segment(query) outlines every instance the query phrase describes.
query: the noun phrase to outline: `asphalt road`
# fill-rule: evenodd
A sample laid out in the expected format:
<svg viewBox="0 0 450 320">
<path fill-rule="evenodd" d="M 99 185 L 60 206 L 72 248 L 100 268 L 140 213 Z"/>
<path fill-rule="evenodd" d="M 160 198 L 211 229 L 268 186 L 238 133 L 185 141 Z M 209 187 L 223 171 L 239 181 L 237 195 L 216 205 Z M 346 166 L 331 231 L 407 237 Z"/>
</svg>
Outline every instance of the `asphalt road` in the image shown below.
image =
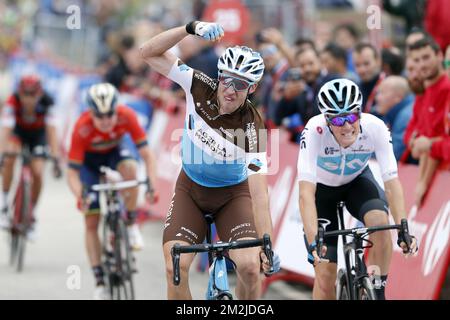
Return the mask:
<svg viewBox="0 0 450 320">
<path fill-rule="evenodd" d="M 24 271 L 19 274 L 9 266 L 9 245 L 7 233 L 0 230 L 0 299 L 53 299 L 76 300 L 92 298 L 94 283 L 84 246 L 84 231 L 82 215 L 75 209 L 75 202 L 64 179 L 58 181 L 53 179 L 47 170 L 42 197 L 37 209 L 38 222 L 37 238 L 34 243 L 28 242 L 26 251 Z M 142 227 L 142 232 L 146 245 L 144 249 L 136 254 L 138 272 L 135 276 L 136 298 L 145 300 L 166 299 L 166 287 L 163 257 L 161 245 L 163 221 L 152 221 L 145 223 Z M 263 299 L 311 299 L 311 293 L 308 287 L 295 286 L 280 281 L 272 283 Z M 204 299 L 204 295 L 207 285 L 208 277 L 206 273 L 199 272 L 193 267 L 190 274 L 190 282 L 192 293 L 194 299 Z M 232 276 L 230 282 L 232 286 L 234 281 Z"/>
</svg>

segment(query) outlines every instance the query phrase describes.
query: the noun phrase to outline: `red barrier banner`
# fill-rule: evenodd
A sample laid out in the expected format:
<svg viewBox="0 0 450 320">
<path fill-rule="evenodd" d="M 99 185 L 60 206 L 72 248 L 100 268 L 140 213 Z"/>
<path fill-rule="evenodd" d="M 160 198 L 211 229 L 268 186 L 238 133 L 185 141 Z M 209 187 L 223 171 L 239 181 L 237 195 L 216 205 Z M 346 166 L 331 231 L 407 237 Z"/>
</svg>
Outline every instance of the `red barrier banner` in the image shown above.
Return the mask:
<svg viewBox="0 0 450 320">
<path fill-rule="evenodd" d="M 449 188 L 450 172 L 439 172 L 436 176 L 422 206 L 418 209 L 414 205 L 414 191 L 419 168 L 412 165 L 401 165 L 399 169 L 400 179 L 402 183 L 408 208 L 411 208 L 408 217 L 410 233 L 415 235 L 419 240 L 420 249 L 417 257 L 405 259 L 397 246 L 394 246 L 394 252 L 390 270 L 386 295 L 388 299 L 438 299 L 449 266 L 450 252 L 450 192 Z"/>
</svg>

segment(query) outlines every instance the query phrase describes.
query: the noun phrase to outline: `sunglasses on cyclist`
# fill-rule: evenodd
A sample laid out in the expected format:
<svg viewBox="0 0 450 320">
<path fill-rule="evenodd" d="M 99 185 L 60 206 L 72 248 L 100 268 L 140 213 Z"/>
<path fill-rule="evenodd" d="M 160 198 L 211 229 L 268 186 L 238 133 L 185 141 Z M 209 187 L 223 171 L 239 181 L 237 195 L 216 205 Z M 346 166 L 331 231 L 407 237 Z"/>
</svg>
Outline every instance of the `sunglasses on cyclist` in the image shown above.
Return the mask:
<svg viewBox="0 0 450 320">
<path fill-rule="evenodd" d="M 228 75 L 222 74 L 219 75 L 219 80 L 225 87 L 226 88 L 233 86 L 234 90 L 238 92 L 247 90 L 253 83 L 245 80 L 236 78 Z"/>
<path fill-rule="evenodd" d="M 33 90 L 35 91 L 25 91 L 25 90 L 21 92 L 21 95 L 28 97 L 34 97 L 38 96 L 39 92 L 40 91 Z"/>
<path fill-rule="evenodd" d="M 327 120 L 330 124 L 334 126 L 341 127 L 345 125 L 345 122 L 349 122 L 347 123 L 351 124 L 355 123 L 358 119 L 359 121 L 360 117 L 359 113 L 352 113 L 347 115 L 332 117 L 334 118 L 327 118 Z"/>
<path fill-rule="evenodd" d="M 115 114 L 115 112 L 111 111 L 113 112 L 109 112 L 104 114 L 94 113 L 94 117 L 98 119 L 108 119 L 112 118 Z"/>
</svg>

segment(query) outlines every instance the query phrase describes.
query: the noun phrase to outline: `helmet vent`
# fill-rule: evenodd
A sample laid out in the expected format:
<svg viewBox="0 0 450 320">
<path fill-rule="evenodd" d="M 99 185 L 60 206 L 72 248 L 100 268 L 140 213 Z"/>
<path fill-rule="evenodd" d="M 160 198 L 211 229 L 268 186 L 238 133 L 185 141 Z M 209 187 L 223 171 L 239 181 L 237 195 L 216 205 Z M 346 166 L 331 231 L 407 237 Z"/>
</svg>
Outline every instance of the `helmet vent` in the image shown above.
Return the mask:
<svg viewBox="0 0 450 320">
<path fill-rule="evenodd" d="M 228 68 L 232 69 L 233 65 L 232 61 L 230 57 L 228 57 L 227 60 Z"/>
<path fill-rule="evenodd" d="M 236 68 L 238 71 L 244 59 L 244 56 L 242 55 L 240 55 L 237 61 L 236 66 Z"/>
</svg>

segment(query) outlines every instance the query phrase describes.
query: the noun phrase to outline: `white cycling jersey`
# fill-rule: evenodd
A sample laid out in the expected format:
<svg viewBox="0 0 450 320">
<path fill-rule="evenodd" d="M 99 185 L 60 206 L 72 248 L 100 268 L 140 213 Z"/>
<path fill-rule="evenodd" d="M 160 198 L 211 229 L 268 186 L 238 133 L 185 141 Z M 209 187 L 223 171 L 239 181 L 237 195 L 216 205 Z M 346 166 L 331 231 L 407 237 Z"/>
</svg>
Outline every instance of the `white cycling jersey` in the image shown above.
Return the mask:
<svg viewBox="0 0 450 320">
<path fill-rule="evenodd" d="M 218 82 L 205 74 L 191 68 L 177 58 L 167 77 L 179 84 L 184 90 L 186 94 L 186 109 L 185 126 L 182 141 L 182 166 L 187 176 L 200 185 L 208 187 L 222 187 L 235 185 L 245 180 L 249 175 L 267 172 L 266 148 L 266 133 L 262 119 L 259 114 L 249 101 L 231 114 L 219 114 L 217 95 Z"/>
<path fill-rule="evenodd" d="M 298 180 L 323 184 L 329 186 L 340 186 L 349 183 L 359 175 L 366 167 L 373 153 L 374 153 L 379 164 L 382 176 L 384 182 L 397 177 L 397 163 L 393 151 L 392 142 L 388 128 L 383 121 L 370 114 L 362 113 L 360 121 L 360 125 L 361 131 L 355 142 L 350 146 L 346 148 L 341 147 L 338 143 L 327 125 L 325 117 L 321 114 L 314 117 L 309 120 L 301 136 L 298 163 Z"/>
</svg>

